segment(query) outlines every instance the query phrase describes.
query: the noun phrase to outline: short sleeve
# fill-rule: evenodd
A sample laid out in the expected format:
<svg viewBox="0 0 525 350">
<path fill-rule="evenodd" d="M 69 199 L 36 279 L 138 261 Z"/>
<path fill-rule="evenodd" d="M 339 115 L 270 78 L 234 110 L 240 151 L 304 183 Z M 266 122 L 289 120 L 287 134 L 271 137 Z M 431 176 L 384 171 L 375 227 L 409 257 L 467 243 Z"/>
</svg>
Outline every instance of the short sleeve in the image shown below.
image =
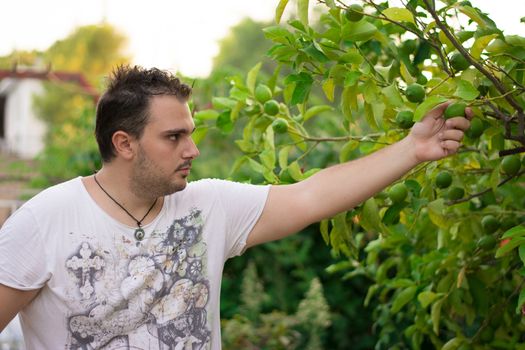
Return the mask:
<svg viewBox="0 0 525 350">
<path fill-rule="evenodd" d="M 21 290 L 27 290 L 38 289 L 42 287 L 50 277 L 47 267 L 45 249 L 42 238 L 39 233 L 37 224 L 35 219 L 28 209 L 23 207 L 9 217 L 0 230 L 0 283 L 9 287 Z"/>
<path fill-rule="evenodd" d="M 245 248 L 248 235 L 256 224 L 262 213 L 267 199 L 270 186 L 246 184 L 223 180 L 215 180 L 215 185 L 218 192 L 217 194 L 224 210 L 226 222 L 226 246 L 225 257 L 230 258 L 241 254 Z"/>
</svg>

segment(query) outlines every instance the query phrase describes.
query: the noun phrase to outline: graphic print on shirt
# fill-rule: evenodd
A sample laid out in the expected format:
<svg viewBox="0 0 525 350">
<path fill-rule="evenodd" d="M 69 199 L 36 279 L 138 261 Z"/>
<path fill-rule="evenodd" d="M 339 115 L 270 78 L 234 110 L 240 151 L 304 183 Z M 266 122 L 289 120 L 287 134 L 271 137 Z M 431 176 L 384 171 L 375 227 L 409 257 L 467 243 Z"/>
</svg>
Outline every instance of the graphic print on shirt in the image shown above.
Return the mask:
<svg viewBox="0 0 525 350">
<path fill-rule="evenodd" d="M 189 349 L 194 350 L 209 349 L 211 336 L 210 328 L 208 324 L 206 307 L 209 297 L 209 282 L 206 276 L 206 246 L 202 239 L 203 221 L 200 210 L 192 209 L 189 215 L 177 220 L 164 232 L 153 232 L 148 241 L 146 250 L 135 249 L 136 243 L 124 237 L 115 245 L 113 255 L 104 248 L 96 249 L 88 242 L 82 242 L 75 253 L 64 263 L 75 283 L 76 303 L 80 302 L 83 311 L 71 315 L 68 320 L 69 334 L 69 349 L 157 349 Z"/>
</svg>

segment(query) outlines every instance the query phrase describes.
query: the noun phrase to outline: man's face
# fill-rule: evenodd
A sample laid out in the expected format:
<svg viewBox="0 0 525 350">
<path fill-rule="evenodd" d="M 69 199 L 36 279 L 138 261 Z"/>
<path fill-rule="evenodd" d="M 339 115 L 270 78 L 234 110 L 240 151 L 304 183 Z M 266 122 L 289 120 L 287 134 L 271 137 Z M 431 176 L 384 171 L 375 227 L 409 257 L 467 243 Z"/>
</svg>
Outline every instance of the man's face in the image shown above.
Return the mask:
<svg viewBox="0 0 525 350">
<path fill-rule="evenodd" d="M 184 189 L 187 183 L 186 179 L 190 172 L 192 160 L 198 156 L 199 152 L 191 137 L 195 126 L 187 104 L 179 101 L 175 96 L 155 96 L 150 101 L 148 122 L 141 137 L 137 142 L 138 148 L 131 175 L 132 190 L 136 195 L 151 197 L 158 197 L 176 192 Z"/>
</svg>

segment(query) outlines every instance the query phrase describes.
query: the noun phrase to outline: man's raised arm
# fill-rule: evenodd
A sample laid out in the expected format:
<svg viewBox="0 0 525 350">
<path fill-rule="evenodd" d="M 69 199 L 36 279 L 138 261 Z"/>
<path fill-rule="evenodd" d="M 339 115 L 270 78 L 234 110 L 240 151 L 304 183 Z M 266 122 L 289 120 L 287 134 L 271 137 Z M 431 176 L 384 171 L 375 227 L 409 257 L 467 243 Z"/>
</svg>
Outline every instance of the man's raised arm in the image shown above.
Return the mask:
<svg viewBox="0 0 525 350">
<path fill-rule="evenodd" d="M 415 124 L 407 137 L 370 155 L 325 169 L 305 180 L 291 185 L 271 186 L 268 199 L 261 217 L 248 237 L 247 246 L 250 247 L 265 242 L 279 239 L 296 232 L 308 225 L 352 208 L 374 195 L 401 177 L 421 162 L 437 160 L 457 152 L 465 131 L 470 125 L 469 119 L 463 117 L 458 117 L 447 120 L 443 119 L 443 112 L 449 103 L 445 103 L 430 111 L 421 122 Z M 472 113 L 468 108 L 465 112 L 470 119 Z"/>
</svg>

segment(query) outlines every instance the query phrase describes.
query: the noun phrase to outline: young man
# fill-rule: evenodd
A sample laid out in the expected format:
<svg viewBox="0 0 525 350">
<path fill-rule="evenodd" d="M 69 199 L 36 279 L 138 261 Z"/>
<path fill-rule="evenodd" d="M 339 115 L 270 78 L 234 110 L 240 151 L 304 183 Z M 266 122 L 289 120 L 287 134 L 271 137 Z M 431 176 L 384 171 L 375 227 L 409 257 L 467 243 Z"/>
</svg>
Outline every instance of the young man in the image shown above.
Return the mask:
<svg viewBox="0 0 525 350">
<path fill-rule="evenodd" d="M 95 134 L 103 161 L 103 168 L 93 176 L 75 178 L 41 192 L 11 216 L 0 231 L 0 331 L 19 311 L 27 349 L 220 349 L 219 296 L 223 265 L 226 259 L 238 255 L 251 246 L 287 236 L 310 224 L 352 208 L 384 188 L 421 162 L 439 159 L 456 152 L 470 121 L 460 116 L 446 121 L 441 117 L 446 105 L 439 106 L 413 127 L 409 135 L 399 142 L 363 158 L 323 170 L 306 180 L 292 185 L 274 186 L 255 186 L 219 180 L 202 180 L 186 184 L 192 162 L 200 153 L 190 137 L 195 127 L 187 103 L 191 89 L 169 74 L 156 69 L 147 70 L 137 67 L 120 67 L 114 73 L 108 88 L 100 100 L 97 109 Z"/>
</svg>

